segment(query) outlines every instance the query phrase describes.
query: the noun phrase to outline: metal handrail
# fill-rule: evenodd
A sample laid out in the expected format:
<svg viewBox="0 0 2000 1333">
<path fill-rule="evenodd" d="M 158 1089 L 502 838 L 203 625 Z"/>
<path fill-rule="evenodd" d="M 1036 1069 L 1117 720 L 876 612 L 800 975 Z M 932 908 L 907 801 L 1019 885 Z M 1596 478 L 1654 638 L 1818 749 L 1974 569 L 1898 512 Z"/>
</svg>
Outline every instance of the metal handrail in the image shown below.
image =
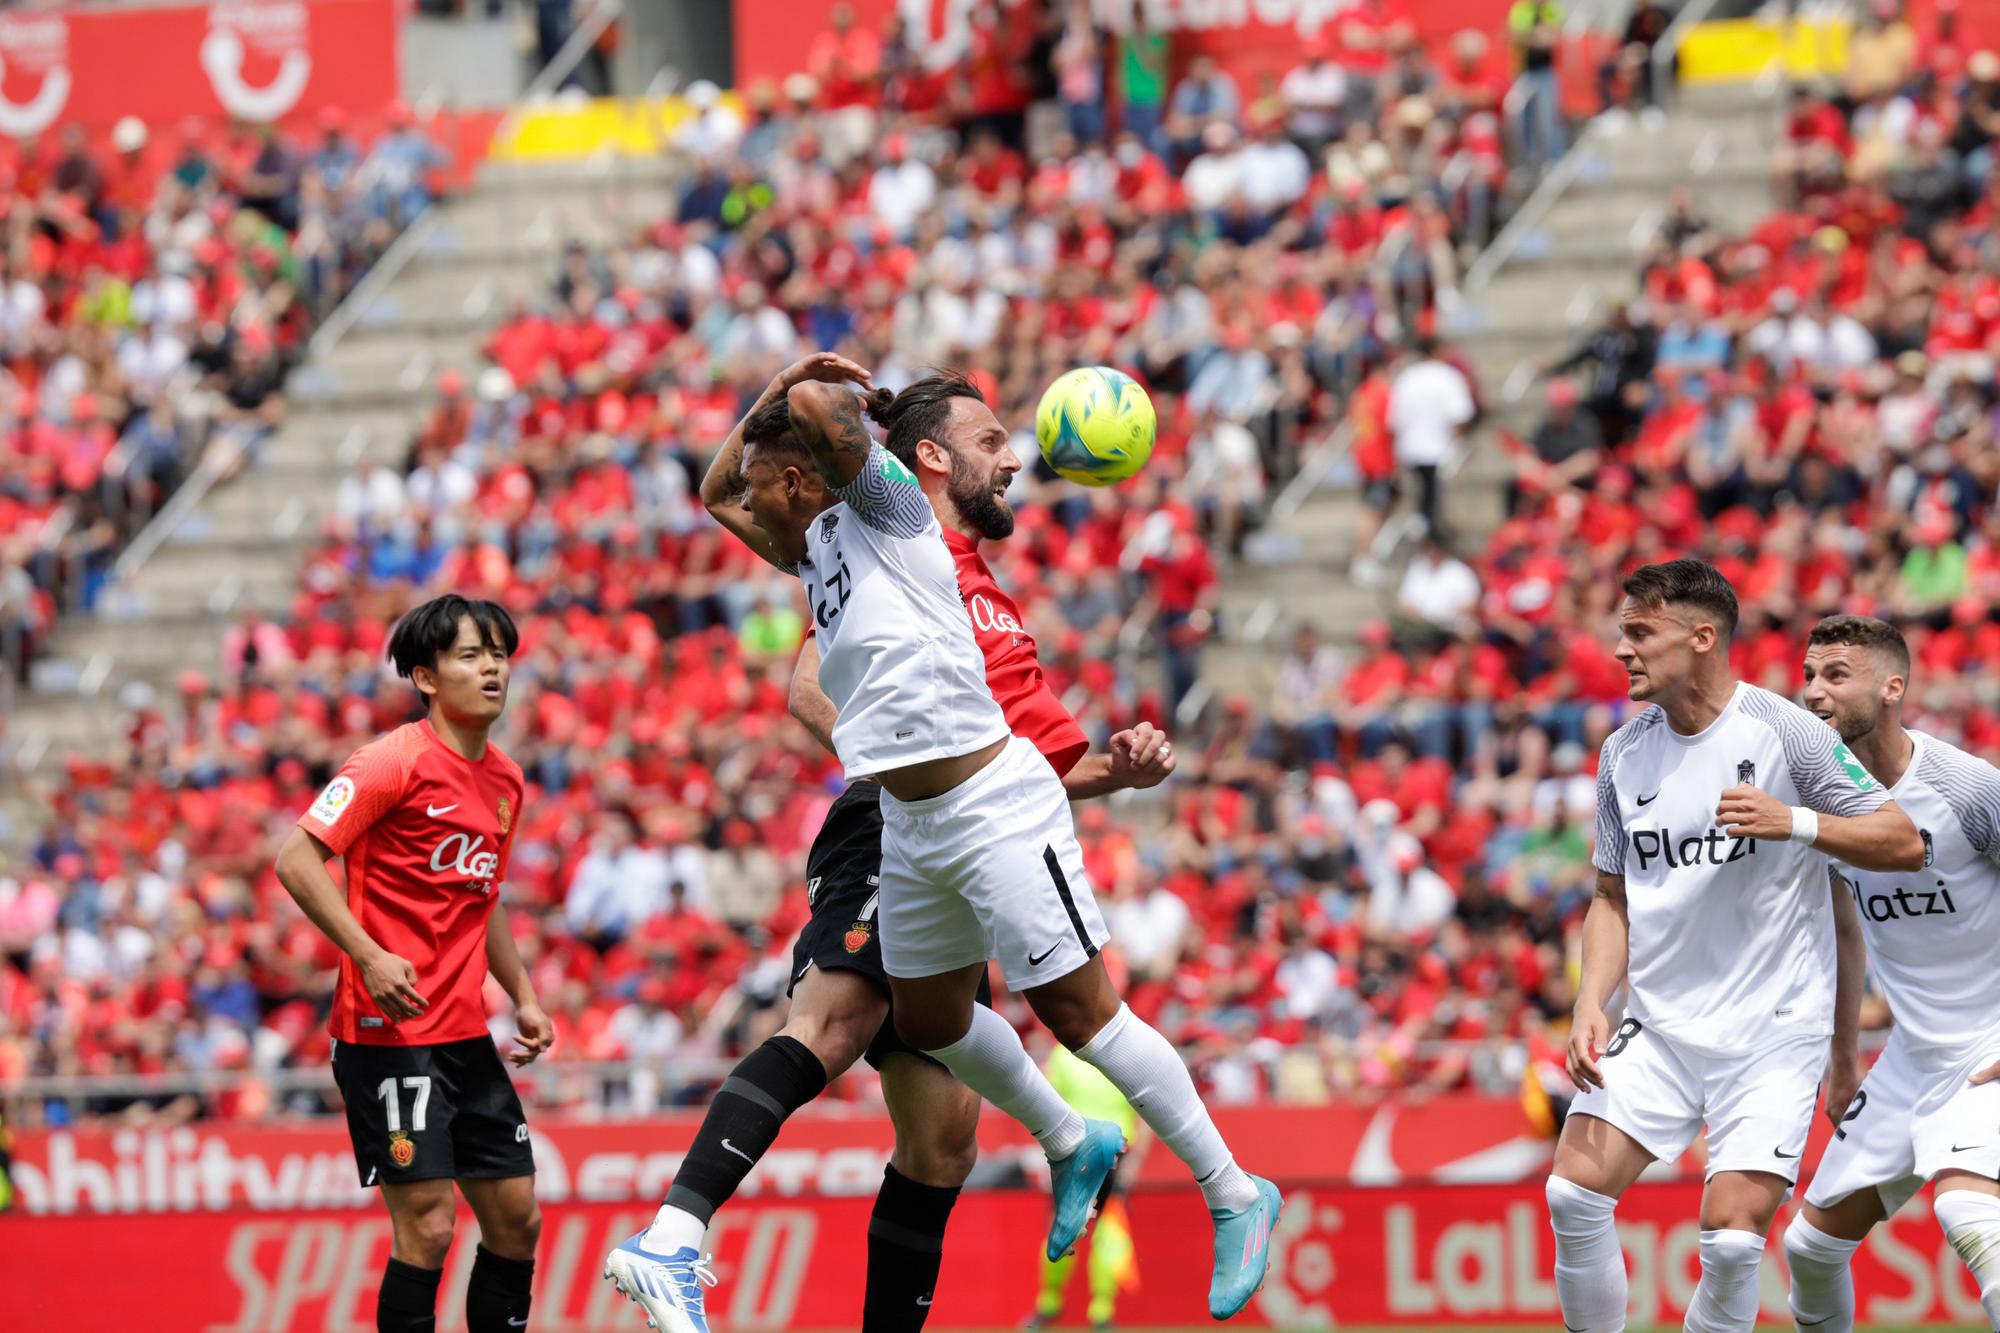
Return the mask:
<svg viewBox="0 0 2000 1333">
<path fill-rule="evenodd" d="M 1674 60 L 1690 32 L 1709 17 L 1718 6 L 1720 0 L 1688 0 L 1675 15 L 1651 53 L 1653 87 L 1656 95 L 1668 86 Z"/>
<path fill-rule="evenodd" d="M 148 1075 L 39 1075 L 13 1080 L 0 1090 L 0 1105 L 48 1101 L 160 1097 L 231 1092 L 254 1086 L 279 1094 L 331 1092 L 336 1088 L 330 1066 L 324 1065 L 273 1070 L 189 1071 Z M 543 1061 L 509 1072 L 517 1083 L 527 1085 L 595 1080 L 612 1083 L 642 1075 L 662 1079 L 666 1087 L 682 1087 L 718 1082 L 727 1077 L 736 1062 L 726 1057 L 684 1058 L 674 1057 L 669 1070 L 651 1062 L 637 1060 Z M 1421 1059 L 1470 1054 L 1495 1046 L 1494 1038 L 1438 1038 L 1416 1042 L 1415 1051 Z M 1878 1050 L 1887 1042 L 1888 1028 L 1860 1032 L 1862 1051 Z M 1517 1038 L 1500 1038 L 1500 1045 L 1518 1048 L 1528 1044 Z M 1365 1047 L 1383 1039 L 1366 1035 L 1351 1042 Z"/>
</svg>

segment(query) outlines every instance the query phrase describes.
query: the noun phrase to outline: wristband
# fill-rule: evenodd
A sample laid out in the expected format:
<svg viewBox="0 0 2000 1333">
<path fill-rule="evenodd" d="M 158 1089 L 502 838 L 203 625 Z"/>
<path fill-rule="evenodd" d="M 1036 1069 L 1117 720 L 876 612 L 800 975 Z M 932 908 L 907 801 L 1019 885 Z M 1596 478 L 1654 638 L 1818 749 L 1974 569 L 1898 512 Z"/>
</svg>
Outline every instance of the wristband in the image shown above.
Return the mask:
<svg viewBox="0 0 2000 1333">
<path fill-rule="evenodd" d="M 1819 831 L 1819 816 L 1815 811 L 1804 807 L 1791 807 L 1792 827 L 1789 837 L 1790 841 L 1811 845 L 1816 842 Z"/>
</svg>

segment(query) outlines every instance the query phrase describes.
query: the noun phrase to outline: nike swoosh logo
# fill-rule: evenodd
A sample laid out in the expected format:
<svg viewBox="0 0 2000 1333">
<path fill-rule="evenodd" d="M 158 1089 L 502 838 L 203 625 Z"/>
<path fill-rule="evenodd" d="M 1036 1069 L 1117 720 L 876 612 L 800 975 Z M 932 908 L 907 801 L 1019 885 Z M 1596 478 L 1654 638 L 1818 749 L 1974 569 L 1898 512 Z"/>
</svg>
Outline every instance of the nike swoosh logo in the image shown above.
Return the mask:
<svg viewBox="0 0 2000 1333">
<path fill-rule="evenodd" d="M 1038 956 L 1031 954 L 1028 960 L 1029 967 L 1037 967 L 1061 947 L 1060 942 L 1055 946 L 1053 946 Z"/>
<path fill-rule="evenodd" d="M 528 1321 L 525 1317 L 520 1318 L 511 1318 L 506 1321 L 510 1327 L 525 1327 Z"/>
<path fill-rule="evenodd" d="M 1797 1159 L 1800 1154 L 1787 1154 L 1778 1149 L 1774 1149 L 1774 1157 L 1781 1159 Z"/>
<path fill-rule="evenodd" d="M 1657 799 L 1659 792 L 1655 792 L 1652 796 L 1636 797 L 1636 804 L 1640 806 L 1645 806 Z"/>
<path fill-rule="evenodd" d="M 1829 1321 L 1836 1316 L 1830 1315 L 1814 1320 L 1807 1320 L 1798 1318 L 1795 1313 L 1794 1318 L 1800 1327 L 1811 1327 L 1821 1325 Z"/>
<path fill-rule="evenodd" d="M 756 1160 L 748 1154 L 737 1148 L 725 1137 L 721 1142 L 721 1147 L 725 1150 L 754 1165 Z"/>
<path fill-rule="evenodd" d="M 450 813 L 458 808 L 458 803 L 440 808 L 427 805 L 427 816 L 434 818 Z"/>
<path fill-rule="evenodd" d="M 928 1295 L 917 1299 L 915 1303 L 921 1307 L 929 1307 L 932 1303 L 932 1297 Z"/>
<path fill-rule="evenodd" d="M 1951 1150 L 1954 1153 L 1979 1149 L 1987 1145 L 1970 1145 L 1962 1146 L 1954 1145 Z"/>
</svg>

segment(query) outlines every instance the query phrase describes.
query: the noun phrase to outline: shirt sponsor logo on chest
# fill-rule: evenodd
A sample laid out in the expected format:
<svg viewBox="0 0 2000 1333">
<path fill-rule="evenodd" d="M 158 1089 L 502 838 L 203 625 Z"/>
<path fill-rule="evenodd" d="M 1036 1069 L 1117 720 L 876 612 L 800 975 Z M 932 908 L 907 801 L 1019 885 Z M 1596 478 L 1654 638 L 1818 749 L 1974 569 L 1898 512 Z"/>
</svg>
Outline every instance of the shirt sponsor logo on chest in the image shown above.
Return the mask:
<svg viewBox="0 0 2000 1333">
<path fill-rule="evenodd" d="M 490 892 L 498 866 L 498 852 L 484 851 L 485 836 L 454 832 L 439 842 L 431 855 L 430 864 L 432 870 L 440 874 L 449 872 L 464 879 L 482 892 Z"/>
</svg>

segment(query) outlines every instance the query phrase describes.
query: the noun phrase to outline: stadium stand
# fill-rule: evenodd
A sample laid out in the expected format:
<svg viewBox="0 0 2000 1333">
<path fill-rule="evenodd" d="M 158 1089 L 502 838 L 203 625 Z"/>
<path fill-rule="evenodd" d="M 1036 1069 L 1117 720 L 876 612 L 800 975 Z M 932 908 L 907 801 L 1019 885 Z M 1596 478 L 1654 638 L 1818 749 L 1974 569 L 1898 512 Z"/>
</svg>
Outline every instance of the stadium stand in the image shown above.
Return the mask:
<svg viewBox="0 0 2000 1333">
<path fill-rule="evenodd" d="M 0 467 L 0 672 L 23 683 L 58 614 L 92 612 L 118 551 L 204 459 L 230 470 L 247 461 L 284 414 L 283 380 L 311 333 L 395 235 L 428 205 L 446 159 L 405 107 L 397 106 L 376 135 L 358 139 L 337 110 L 323 112 L 312 136 L 300 139 L 246 126 L 220 132 L 195 119 L 164 133 L 128 116 L 99 144 L 74 123 L 48 142 L 7 143 L 0 165 L 9 204 L 0 357 L 5 360 L 6 437 Z"/>
<path fill-rule="evenodd" d="M 1339 102 L 1373 111 L 1329 125 L 1311 51 L 1270 103 L 1183 85 L 1165 98 L 1157 133 L 1084 143 L 1105 90 L 1064 81 L 1064 124 L 1030 157 L 1020 121 L 1035 92 L 996 75 L 952 108 L 941 84 L 852 34 L 808 75 L 746 93 L 747 115 L 699 88 L 673 147 L 684 169 L 657 215 L 564 250 L 485 339 L 480 363 L 439 373 L 405 458 L 369 457 L 342 482 L 282 614 L 249 609 L 222 644 L 220 673 L 187 672 L 171 700 L 134 696 L 115 755 L 72 760 L 51 793 L 56 819 L 0 887 L 0 1074 L 261 1069 L 321 1064 L 330 955 L 268 876 L 269 836 L 355 744 L 406 717 L 407 688 L 379 670 L 386 624 L 423 589 L 446 585 L 506 600 L 526 629 L 503 743 L 537 784 L 512 867 L 516 931 L 563 1036 L 541 1097 L 583 1104 L 610 1096 L 589 1061 L 725 1055 L 767 1032 L 801 905 L 798 866 L 838 774 L 785 717 L 785 680 L 801 628 L 791 595 L 705 520 L 690 481 L 746 397 L 791 354 L 845 341 L 891 385 L 940 360 L 980 367 L 1005 420 L 1026 421 L 1038 389 L 1068 364 L 1112 360 L 1142 371 L 1162 415 L 1159 459 L 1130 489 L 1086 494 L 1024 471 L 1020 529 L 993 561 L 1090 731 L 1146 716 L 1183 736 L 1181 773 L 1161 805 L 1083 809 L 1079 823 L 1141 1011 L 1180 1041 L 1216 1098 L 1313 1100 L 1398 1087 L 1514 1089 L 1549 1020 L 1570 1010 L 1565 941 L 1585 902 L 1596 746 L 1619 716 L 1624 682 L 1603 641 L 1616 590 L 1602 573 L 1671 549 L 1710 554 L 1746 594 L 1745 674 L 1790 689 L 1809 612 L 1867 607 L 1905 622 L 1919 651 L 1924 724 L 1988 750 L 2000 745 L 1987 690 L 1996 558 L 1989 392 L 1965 374 L 2000 314 L 1972 229 L 1990 210 L 1977 110 L 1998 73 L 1975 60 L 1924 98 L 1874 93 L 1852 113 L 1803 97 L 1776 160 L 1748 187 L 1683 199 L 1651 220 L 1640 290 L 1568 359 L 1555 358 L 1546 290 L 1485 288 L 1483 326 L 1459 318 L 1478 250 L 1525 188 L 1494 110 L 1508 83 L 1466 39 L 1443 71 L 1407 44 Z M 1384 406 L 1418 331 L 1444 331 L 1511 445 L 1448 481 L 1458 550 L 1418 542 L 1356 627 L 1299 628 L 1271 675 L 1226 684 L 1236 649 L 1212 646 L 1227 590 L 1258 587 L 1258 542 L 1288 535 L 1272 505 L 1289 480 L 1335 456 L 1365 484 L 1339 501 L 1348 521 L 1387 501 L 1400 466 Z M 261 1115 L 285 1100 L 251 1091 L 82 1107 L 133 1115 Z M 1523 415 L 1520 371 L 1546 374 L 1546 414 Z M 1347 521 L 1332 538 L 1336 565 L 1371 553 Z M 1592 221 L 1633 192 L 1618 163 Z M 1751 206 L 1773 178 L 1795 193 L 1776 214 Z M 1627 280 L 1634 261 L 1623 249 L 1582 259 Z"/>
</svg>

